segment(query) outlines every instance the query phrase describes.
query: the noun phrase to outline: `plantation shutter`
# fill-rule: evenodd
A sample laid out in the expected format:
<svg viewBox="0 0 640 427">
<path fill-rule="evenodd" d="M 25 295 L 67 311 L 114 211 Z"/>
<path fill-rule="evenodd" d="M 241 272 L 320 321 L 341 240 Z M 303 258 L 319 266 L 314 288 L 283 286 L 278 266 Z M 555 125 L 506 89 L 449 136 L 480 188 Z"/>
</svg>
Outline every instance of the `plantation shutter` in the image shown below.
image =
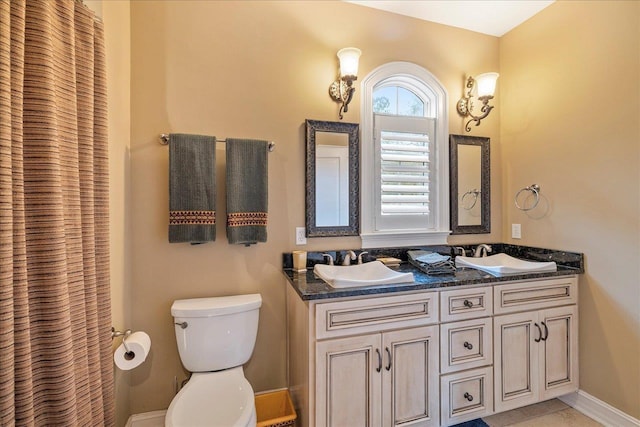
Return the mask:
<svg viewBox="0 0 640 427">
<path fill-rule="evenodd" d="M 418 229 L 429 228 L 433 222 L 430 214 L 432 197 L 431 190 L 433 171 L 434 130 L 435 120 L 431 118 L 421 117 L 394 116 L 379 114 L 374 114 L 374 130 L 378 164 L 376 180 L 376 225 L 378 230 L 390 230 L 410 227 Z"/>
</svg>

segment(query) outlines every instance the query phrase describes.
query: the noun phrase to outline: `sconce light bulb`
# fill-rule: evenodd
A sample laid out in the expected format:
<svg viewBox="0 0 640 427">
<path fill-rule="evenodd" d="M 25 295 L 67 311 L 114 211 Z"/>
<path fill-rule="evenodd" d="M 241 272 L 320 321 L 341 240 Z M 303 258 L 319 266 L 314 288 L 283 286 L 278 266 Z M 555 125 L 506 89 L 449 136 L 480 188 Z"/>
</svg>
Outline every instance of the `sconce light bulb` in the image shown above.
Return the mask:
<svg viewBox="0 0 640 427">
<path fill-rule="evenodd" d="M 481 74 L 475 77 L 475 92 L 477 92 L 477 97 L 493 97 L 495 92 L 497 81 L 499 74 L 494 72 L 487 73 Z"/>
<path fill-rule="evenodd" d="M 341 78 L 346 80 L 348 78 L 352 80 L 356 80 L 357 78 L 359 62 L 359 58 L 361 55 L 361 50 L 352 47 L 340 49 L 337 53 L 340 63 L 340 72 Z"/>
</svg>

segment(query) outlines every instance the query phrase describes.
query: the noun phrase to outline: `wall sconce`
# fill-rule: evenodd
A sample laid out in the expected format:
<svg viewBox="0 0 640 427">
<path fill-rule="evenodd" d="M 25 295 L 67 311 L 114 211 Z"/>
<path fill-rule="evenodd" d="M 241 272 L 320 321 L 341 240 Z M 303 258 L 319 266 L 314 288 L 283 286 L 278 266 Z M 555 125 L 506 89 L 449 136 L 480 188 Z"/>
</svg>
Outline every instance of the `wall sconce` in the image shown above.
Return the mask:
<svg viewBox="0 0 640 427">
<path fill-rule="evenodd" d="M 338 102 L 342 103 L 339 112 L 339 118 L 342 119 L 344 113 L 348 112 L 348 106 L 352 99 L 355 89 L 352 85 L 354 80 L 357 80 L 358 66 L 361 51 L 356 48 L 350 47 L 341 49 L 337 53 L 340 63 L 340 78 L 330 85 L 329 92 L 331 98 Z"/>
<path fill-rule="evenodd" d="M 458 101 L 457 108 L 458 113 L 464 117 L 472 117 L 466 124 L 465 129 L 468 133 L 471 129 L 470 126 L 471 122 L 476 122 L 474 126 L 479 126 L 482 119 L 486 118 L 494 107 L 487 103 L 493 98 L 499 73 L 490 72 L 479 75 L 475 77 L 468 77 L 466 85 L 468 91 L 466 95 Z M 473 115 L 473 105 L 472 98 L 475 96 L 478 100 L 482 101 L 481 115 Z"/>
</svg>

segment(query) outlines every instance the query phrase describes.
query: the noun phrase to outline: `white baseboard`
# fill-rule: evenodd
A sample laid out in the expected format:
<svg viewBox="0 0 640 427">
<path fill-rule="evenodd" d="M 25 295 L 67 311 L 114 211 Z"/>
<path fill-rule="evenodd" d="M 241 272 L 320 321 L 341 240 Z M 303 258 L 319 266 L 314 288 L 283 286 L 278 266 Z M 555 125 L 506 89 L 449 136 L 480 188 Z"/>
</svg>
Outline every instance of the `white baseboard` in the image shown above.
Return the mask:
<svg viewBox="0 0 640 427">
<path fill-rule="evenodd" d="M 607 427 L 640 427 L 640 421 L 606 403 L 583 391 L 579 390 L 578 392 L 559 397 L 560 400 L 582 413 Z"/>
</svg>

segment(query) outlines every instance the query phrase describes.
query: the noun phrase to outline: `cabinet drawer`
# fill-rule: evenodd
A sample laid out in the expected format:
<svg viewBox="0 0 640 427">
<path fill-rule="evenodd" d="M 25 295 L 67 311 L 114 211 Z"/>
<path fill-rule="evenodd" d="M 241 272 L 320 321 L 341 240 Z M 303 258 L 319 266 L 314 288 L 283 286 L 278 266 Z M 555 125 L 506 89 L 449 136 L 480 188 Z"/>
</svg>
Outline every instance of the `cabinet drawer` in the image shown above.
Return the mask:
<svg viewBox="0 0 640 427">
<path fill-rule="evenodd" d="M 441 318 L 442 322 L 489 316 L 493 314 L 492 286 L 469 289 L 462 289 L 447 291 L 440 292 Z"/>
<path fill-rule="evenodd" d="M 577 303 L 577 279 L 574 275 L 569 277 L 547 280 L 520 282 L 494 286 L 494 310 L 495 314 L 500 314 L 521 311 L 533 310 Z"/>
<path fill-rule="evenodd" d="M 492 338 L 492 318 L 483 318 L 444 324 L 440 325 L 441 331 L 440 330 L 441 344 L 440 348 L 441 356 L 441 372 L 446 373 L 488 365 L 492 364 L 493 359 L 492 354 L 493 349 Z"/>
<path fill-rule="evenodd" d="M 447 375 L 441 377 L 442 417 L 442 425 L 450 425 L 489 415 L 493 412 L 493 369 L 489 367 Z"/>
<path fill-rule="evenodd" d="M 438 302 L 437 293 L 433 292 L 410 294 L 395 296 L 360 299 L 317 304 L 315 308 L 316 312 L 316 335 L 317 339 L 342 336 L 372 332 L 380 332 L 393 329 L 434 324 L 438 322 Z"/>
</svg>

